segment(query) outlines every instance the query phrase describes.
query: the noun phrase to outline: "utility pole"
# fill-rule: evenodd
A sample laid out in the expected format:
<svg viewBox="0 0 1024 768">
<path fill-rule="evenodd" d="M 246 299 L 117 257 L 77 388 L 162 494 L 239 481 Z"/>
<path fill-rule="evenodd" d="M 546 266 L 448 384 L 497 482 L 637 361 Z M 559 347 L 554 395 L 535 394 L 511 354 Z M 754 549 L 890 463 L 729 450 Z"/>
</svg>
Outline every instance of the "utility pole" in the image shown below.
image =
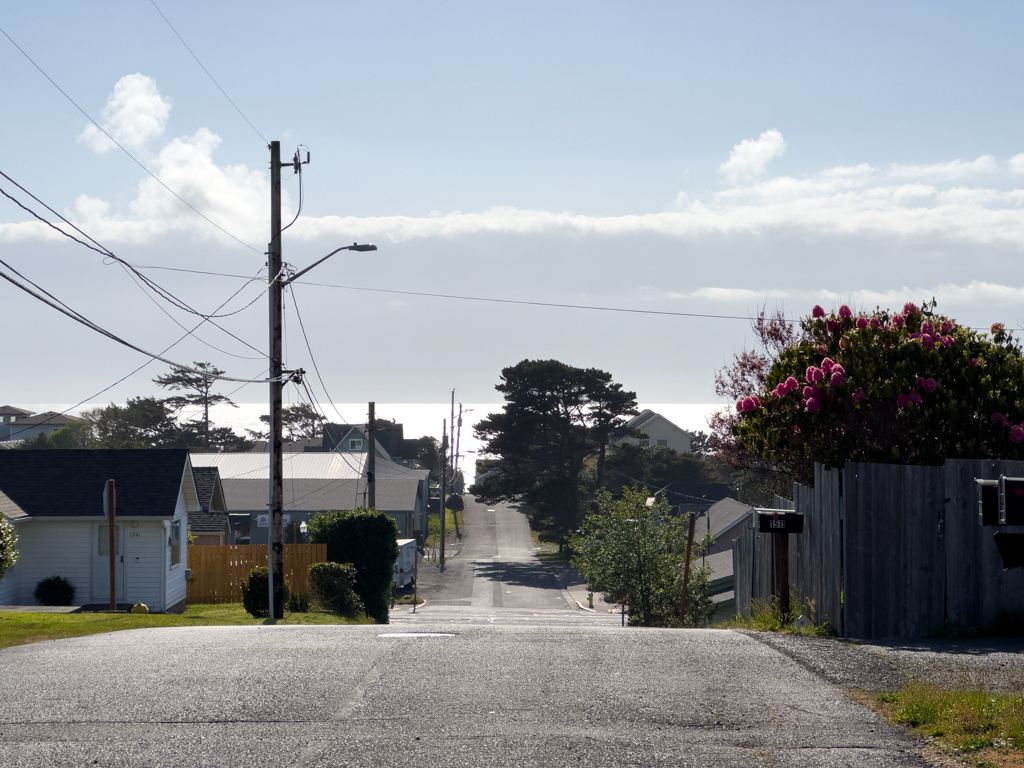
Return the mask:
<svg viewBox="0 0 1024 768">
<path fill-rule="evenodd" d="M 457 454 L 456 452 L 455 439 L 449 440 L 451 458 L 450 465 L 452 469 L 452 474 L 450 484 L 449 495 L 453 495 L 456 479 Z M 452 436 L 454 439 L 455 425 L 455 413 L 454 409 L 455 401 L 455 391 L 453 388 L 451 403 L 451 414 Z M 453 510 L 453 517 L 455 525 L 457 539 L 461 539 L 461 533 L 459 529 L 458 518 L 458 510 Z"/>
<path fill-rule="evenodd" d="M 280 141 L 271 141 L 270 145 L 271 161 L 271 238 L 268 250 L 268 268 L 270 311 L 269 315 L 270 347 L 269 372 L 270 383 L 269 446 L 270 469 L 269 498 L 270 520 L 268 547 L 268 561 L 269 615 L 271 619 L 282 619 L 284 610 L 283 538 L 283 501 L 282 412 L 283 408 L 282 301 L 281 178 Z"/>
<path fill-rule="evenodd" d="M 445 444 L 447 436 L 447 421 L 443 421 L 441 449 L 439 452 L 440 472 L 440 512 L 439 516 L 440 528 L 440 553 L 439 562 L 441 571 L 444 571 L 445 559 L 446 498 L 445 494 L 446 480 L 446 465 Z"/>
<path fill-rule="evenodd" d="M 376 499 L 375 492 L 376 488 L 375 475 L 375 459 L 376 447 L 375 424 L 375 403 L 370 401 L 369 406 L 368 440 L 367 475 L 368 497 L 368 507 L 376 509 Z"/>
</svg>

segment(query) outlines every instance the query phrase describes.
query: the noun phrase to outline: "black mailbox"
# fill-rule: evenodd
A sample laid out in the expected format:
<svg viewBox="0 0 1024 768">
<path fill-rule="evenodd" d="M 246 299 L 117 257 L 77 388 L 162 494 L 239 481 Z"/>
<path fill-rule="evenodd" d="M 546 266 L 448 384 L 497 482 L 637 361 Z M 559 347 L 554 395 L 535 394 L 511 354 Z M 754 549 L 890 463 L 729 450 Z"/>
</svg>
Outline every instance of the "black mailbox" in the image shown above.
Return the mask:
<svg viewBox="0 0 1024 768">
<path fill-rule="evenodd" d="M 999 524 L 999 480 L 991 480 L 976 479 L 977 486 L 979 522 L 983 526 L 993 526 Z"/>
<path fill-rule="evenodd" d="M 1024 568 L 1024 534 L 1000 532 L 994 533 L 994 540 L 1003 563 L 1004 570 L 1012 568 Z"/>
<path fill-rule="evenodd" d="M 1024 525 L 1024 478 L 1013 478 L 1000 476 L 998 483 L 999 509 L 998 521 L 1000 525 Z"/>
<path fill-rule="evenodd" d="M 803 515 L 792 511 L 769 509 L 758 509 L 759 532 L 765 533 L 786 534 L 803 532 Z"/>
</svg>

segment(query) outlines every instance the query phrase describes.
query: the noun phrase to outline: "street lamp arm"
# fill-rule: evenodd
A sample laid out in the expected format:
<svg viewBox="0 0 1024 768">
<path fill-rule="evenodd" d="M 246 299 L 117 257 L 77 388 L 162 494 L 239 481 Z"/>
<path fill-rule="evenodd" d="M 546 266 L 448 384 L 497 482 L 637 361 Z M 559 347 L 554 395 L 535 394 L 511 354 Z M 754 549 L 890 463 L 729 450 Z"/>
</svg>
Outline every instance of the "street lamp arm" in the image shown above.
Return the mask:
<svg viewBox="0 0 1024 768">
<path fill-rule="evenodd" d="M 353 243 L 353 245 L 341 247 L 336 249 L 312 264 L 296 273 L 287 279 L 282 281 L 282 286 L 289 284 L 339 252 L 344 250 L 365 251 L 374 251 L 378 248 L 372 244 L 361 244 Z"/>
</svg>

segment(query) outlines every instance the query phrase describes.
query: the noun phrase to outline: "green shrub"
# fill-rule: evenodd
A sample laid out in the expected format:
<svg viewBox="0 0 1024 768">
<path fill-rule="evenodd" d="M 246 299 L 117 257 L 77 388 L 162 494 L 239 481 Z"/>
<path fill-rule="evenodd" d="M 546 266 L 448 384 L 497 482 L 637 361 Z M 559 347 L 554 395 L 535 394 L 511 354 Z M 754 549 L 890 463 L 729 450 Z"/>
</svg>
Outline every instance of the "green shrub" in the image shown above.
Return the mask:
<svg viewBox="0 0 1024 768">
<path fill-rule="evenodd" d="M 248 613 L 256 618 L 264 618 L 269 617 L 269 571 L 267 565 L 252 569 L 242 584 L 243 606 Z M 287 581 L 284 586 L 285 590 L 285 603 L 288 603 L 290 591 Z"/>
<path fill-rule="evenodd" d="M 395 562 L 399 552 L 397 544 L 398 529 L 393 519 L 374 509 L 360 508 L 355 510 L 318 513 L 308 523 L 311 543 L 326 543 L 328 561 L 335 563 L 351 563 L 356 569 L 355 591 L 364 605 L 367 616 L 382 624 L 388 624 Z"/>
<path fill-rule="evenodd" d="M 307 593 L 292 593 L 287 600 L 286 610 L 293 613 L 305 613 L 309 611 L 310 605 L 310 595 Z"/>
<path fill-rule="evenodd" d="M 0 579 L 2 579 L 7 570 L 13 566 L 18 559 L 17 542 L 17 535 L 13 526 L 0 513 Z"/>
<path fill-rule="evenodd" d="M 67 578 L 56 575 L 42 579 L 38 582 L 33 594 L 38 603 L 45 606 L 69 606 L 73 604 L 76 588 Z"/>
<path fill-rule="evenodd" d="M 309 582 L 311 590 L 323 607 L 349 618 L 353 618 L 365 609 L 355 590 L 357 570 L 352 564 L 327 563 L 315 563 L 309 566 Z"/>
</svg>

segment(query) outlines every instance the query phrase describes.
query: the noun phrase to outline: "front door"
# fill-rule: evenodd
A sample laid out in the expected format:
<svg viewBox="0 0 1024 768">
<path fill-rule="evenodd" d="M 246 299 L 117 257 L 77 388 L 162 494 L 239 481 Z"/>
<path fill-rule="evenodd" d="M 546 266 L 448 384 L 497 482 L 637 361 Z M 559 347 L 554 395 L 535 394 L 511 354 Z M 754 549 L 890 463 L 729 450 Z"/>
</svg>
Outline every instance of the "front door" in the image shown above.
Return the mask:
<svg viewBox="0 0 1024 768">
<path fill-rule="evenodd" d="M 109 542 L 109 525 L 105 523 L 95 526 L 93 533 L 92 551 L 93 555 L 91 603 L 99 604 L 109 604 L 110 597 Z M 124 572 L 124 531 L 122 525 L 115 524 L 116 594 L 118 602 L 123 602 L 125 589 Z"/>
</svg>

